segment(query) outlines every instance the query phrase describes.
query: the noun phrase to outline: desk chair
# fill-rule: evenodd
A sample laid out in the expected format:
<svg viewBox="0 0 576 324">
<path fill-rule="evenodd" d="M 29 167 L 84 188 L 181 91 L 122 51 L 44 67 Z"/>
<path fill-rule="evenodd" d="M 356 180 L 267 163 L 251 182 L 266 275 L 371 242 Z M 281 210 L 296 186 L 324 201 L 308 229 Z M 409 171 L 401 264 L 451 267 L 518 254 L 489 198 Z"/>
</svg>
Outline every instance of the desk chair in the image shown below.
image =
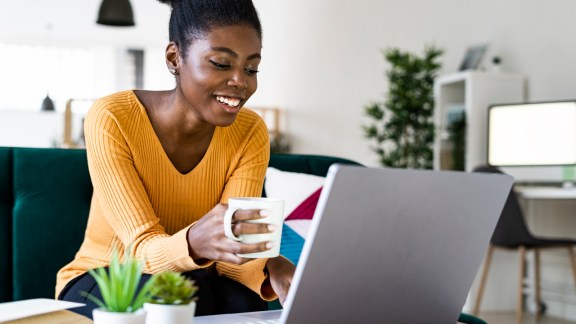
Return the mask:
<svg viewBox="0 0 576 324">
<path fill-rule="evenodd" d="M 509 249 L 518 249 L 520 260 L 519 269 L 519 280 L 517 314 L 517 323 L 522 323 L 523 309 L 523 289 L 524 267 L 526 251 L 530 250 L 534 251 L 535 288 L 536 318 L 539 319 L 541 314 L 540 287 L 540 261 L 539 254 L 541 249 L 550 248 L 564 248 L 568 251 L 573 271 L 574 281 L 576 284 L 576 258 L 573 248 L 576 244 L 576 240 L 571 239 L 567 239 L 536 237 L 532 235 L 525 223 L 523 212 L 519 204 L 517 196 L 513 188 L 507 200 L 490 242 L 481 276 L 480 283 L 476 298 L 473 314 L 478 314 L 490 264 L 493 253 L 496 248 Z M 497 173 L 504 173 L 497 168 L 490 166 L 480 166 L 474 169 L 474 172 Z"/>
</svg>

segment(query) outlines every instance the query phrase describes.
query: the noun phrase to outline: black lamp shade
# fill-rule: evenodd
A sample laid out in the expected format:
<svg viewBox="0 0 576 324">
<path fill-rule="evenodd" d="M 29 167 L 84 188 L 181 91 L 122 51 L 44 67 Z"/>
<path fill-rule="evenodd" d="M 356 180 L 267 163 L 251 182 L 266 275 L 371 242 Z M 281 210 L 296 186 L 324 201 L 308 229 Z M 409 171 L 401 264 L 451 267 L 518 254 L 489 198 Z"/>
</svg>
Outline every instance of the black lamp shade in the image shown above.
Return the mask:
<svg viewBox="0 0 576 324">
<path fill-rule="evenodd" d="M 97 22 L 99 24 L 113 26 L 135 26 L 133 11 L 129 0 L 103 0 L 101 5 L 99 11 Z"/>
<path fill-rule="evenodd" d="M 54 111 L 55 109 L 54 104 L 50 97 L 47 95 L 42 102 L 41 111 Z"/>
</svg>

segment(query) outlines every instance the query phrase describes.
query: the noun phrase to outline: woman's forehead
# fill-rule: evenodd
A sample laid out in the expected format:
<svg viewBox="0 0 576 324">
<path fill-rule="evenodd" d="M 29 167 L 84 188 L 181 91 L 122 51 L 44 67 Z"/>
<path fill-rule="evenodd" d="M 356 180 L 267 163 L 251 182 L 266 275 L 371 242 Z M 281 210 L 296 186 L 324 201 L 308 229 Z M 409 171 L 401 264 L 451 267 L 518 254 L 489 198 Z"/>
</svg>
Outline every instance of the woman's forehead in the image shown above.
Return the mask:
<svg viewBox="0 0 576 324">
<path fill-rule="evenodd" d="M 204 32 L 201 36 L 191 43 L 191 47 L 204 48 L 202 49 L 215 48 L 242 48 L 249 51 L 255 51 L 260 52 L 262 44 L 258 32 L 253 28 L 247 25 L 242 24 L 240 25 L 234 25 L 214 27 Z"/>
</svg>

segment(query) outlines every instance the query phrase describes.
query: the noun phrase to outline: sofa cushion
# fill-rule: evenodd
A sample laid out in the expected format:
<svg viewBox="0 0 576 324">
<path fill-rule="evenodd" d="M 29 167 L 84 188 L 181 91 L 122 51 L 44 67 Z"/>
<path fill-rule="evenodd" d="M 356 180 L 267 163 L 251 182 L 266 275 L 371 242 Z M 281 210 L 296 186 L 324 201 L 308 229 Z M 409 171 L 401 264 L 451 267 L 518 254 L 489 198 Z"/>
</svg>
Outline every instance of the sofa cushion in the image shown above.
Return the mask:
<svg viewBox="0 0 576 324">
<path fill-rule="evenodd" d="M 336 163 L 360 165 L 358 163 L 350 160 L 336 157 L 312 155 L 284 154 L 272 154 L 270 160 L 265 182 L 263 195 L 286 200 L 285 211 L 286 217 L 291 219 L 286 221 L 283 227 L 281 248 L 280 253 L 294 263 L 298 263 L 311 217 L 318 201 L 320 190 L 324 183 L 325 177 L 331 165 Z M 295 211 L 299 215 L 294 215 Z"/>
<path fill-rule="evenodd" d="M 289 216 L 305 199 L 324 185 L 325 179 L 326 177 L 297 172 L 283 171 L 272 167 L 268 167 L 265 180 L 264 187 L 268 197 L 283 199 L 285 203 L 284 208 L 285 218 Z"/>
<path fill-rule="evenodd" d="M 318 199 L 321 188 L 324 185 L 325 177 L 305 173 L 284 171 L 272 167 L 268 167 L 264 187 L 268 196 L 284 200 L 285 204 L 284 213 L 285 220 L 282 232 L 282 238 L 280 250 L 281 254 L 295 264 L 299 261 L 300 253 L 306 237 L 305 233 L 309 227 Z"/>
<path fill-rule="evenodd" d="M 92 192 L 92 187 L 88 172 L 86 150 L 41 149 L 20 148 L 14 150 L 14 201 L 13 222 L 14 226 L 13 243 L 14 300 L 43 297 L 54 298 L 56 273 L 63 266 L 72 260 L 83 239 Z M 50 150 L 49 155 L 45 150 Z"/>
<path fill-rule="evenodd" d="M 287 258 L 294 264 L 298 264 L 301 252 L 312 221 L 322 188 L 319 189 L 302 201 L 300 205 L 292 212 L 284 222 L 282 236 L 280 253 Z"/>
<path fill-rule="evenodd" d="M 12 259 L 12 208 L 13 204 L 12 183 L 12 153 L 11 148 L 0 147 L 0 302 L 12 301 L 12 269 L 10 266 Z"/>
</svg>

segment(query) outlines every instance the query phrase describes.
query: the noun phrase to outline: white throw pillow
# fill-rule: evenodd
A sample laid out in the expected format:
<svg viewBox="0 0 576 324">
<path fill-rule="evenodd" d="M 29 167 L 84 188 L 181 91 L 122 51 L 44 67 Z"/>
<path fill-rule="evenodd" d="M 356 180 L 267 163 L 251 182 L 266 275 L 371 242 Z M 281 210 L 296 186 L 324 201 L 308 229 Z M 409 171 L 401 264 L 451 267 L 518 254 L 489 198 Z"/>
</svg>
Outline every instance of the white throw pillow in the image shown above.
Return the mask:
<svg viewBox="0 0 576 324">
<path fill-rule="evenodd" d="M 301 203 L 317 190 L 324 185 L 325 177 L 318 176 L 309 174 L 283 171 L 272 167 L 268 167 L 264 185 L 266 196 L 272 198 L 285 199 L 285 211 L 284 218 L 288 217 Z"/>
</svg>

